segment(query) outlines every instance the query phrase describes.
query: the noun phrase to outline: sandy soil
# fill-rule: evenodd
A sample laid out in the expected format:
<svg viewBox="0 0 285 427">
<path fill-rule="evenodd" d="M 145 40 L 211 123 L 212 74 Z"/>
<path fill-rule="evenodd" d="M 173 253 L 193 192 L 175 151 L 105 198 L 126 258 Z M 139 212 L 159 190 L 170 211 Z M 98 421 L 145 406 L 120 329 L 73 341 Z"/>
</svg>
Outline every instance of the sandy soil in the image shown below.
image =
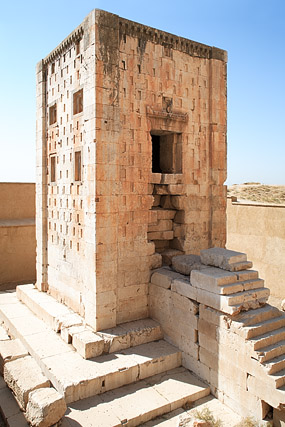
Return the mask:
<svg viewBox="0 0 285 427">
<path fill-rule="evenodd" d="M 275 185 L 268 185 L 257 183 L 245 183 L 243 184 L 236 184 L 228 187 L 228 196 L 236 196 L 240 200 L 244 200 L 263 203 L 272 204 L 280 204 L 285 205 L 285 186 Z"/>
</svg>

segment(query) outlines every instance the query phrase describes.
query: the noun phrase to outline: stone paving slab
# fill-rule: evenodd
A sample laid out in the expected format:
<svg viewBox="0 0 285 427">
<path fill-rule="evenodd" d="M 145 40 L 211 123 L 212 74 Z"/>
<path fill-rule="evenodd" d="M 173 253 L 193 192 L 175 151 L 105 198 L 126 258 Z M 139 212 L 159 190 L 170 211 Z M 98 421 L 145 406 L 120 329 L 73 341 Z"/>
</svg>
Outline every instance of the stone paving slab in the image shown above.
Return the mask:
<svg viewBox="0 0 285 427">
<path fill-rule="evenodd" d="M 196 418 L 195 415 L 196 411 L 202 412 L 206 407 L 210 411 L 216 420 L 220 419 L 223 427 L 233 427 L 241 421 L 242 417 L 238 414 L 233 411 L 225 405 L 219 400 L 215 398 L 211 395 L 209 395 L 198 400 L 194 402 L 189 410 L 178 409 L 155 419 L 144 424 L 140 427 L 152 427 L 156 426 L 165 427 L 177 427 L 180 425 L 184 427 L 193 427 L 193 422 Z"/>
<path fill-rule="evenodd" d="M 113 427 L 122 425 L 135 426 L 168 412 L 172 409 L 180 407 L 187 402 L 192 402 L 202 397 L 209 395 L 210 391 L 209 387 L 195 377 L 186 369 L 181 367 L 139 382 L 134 384 L 128 385 L 106 393 L 102 395 L 83 400 L 69 405 L 70 412 L 63 419 L 62 427 L 83 425 L 85 427 L 94 426 L 94 420 L 96 420 L 96 426 L 108 427 L 113 425 Z"/>
</svg>

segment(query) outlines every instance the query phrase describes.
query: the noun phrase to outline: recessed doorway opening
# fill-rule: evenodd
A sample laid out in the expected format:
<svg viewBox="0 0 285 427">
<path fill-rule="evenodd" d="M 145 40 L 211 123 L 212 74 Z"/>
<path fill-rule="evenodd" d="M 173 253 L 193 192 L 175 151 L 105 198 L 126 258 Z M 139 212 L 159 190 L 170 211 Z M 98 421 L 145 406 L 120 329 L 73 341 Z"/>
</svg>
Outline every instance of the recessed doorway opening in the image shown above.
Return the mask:
<svg viewBox="0 0 285 427">
<path fill-rule="evenodd" d="M 178 173 L 182 173 L 182 133 L 176 133 L 156 131 L 151 131 L 152 147 L 152 172 L 155 173 L 173 174 Z"/>
</svg>

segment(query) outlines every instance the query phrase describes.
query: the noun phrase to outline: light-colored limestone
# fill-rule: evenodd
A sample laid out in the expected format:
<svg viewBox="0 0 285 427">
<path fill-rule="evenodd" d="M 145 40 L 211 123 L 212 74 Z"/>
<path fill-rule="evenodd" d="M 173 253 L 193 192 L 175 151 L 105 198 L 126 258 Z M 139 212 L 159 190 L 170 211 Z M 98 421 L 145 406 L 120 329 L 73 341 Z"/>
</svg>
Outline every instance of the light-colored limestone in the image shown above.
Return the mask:
<svg viewBox="0 0 285 427">
<path fill-rule="evenodd" d="M 206 265 L 210 265 L 221 268 L 226 269 L 230 268 L 230 266 L 234 264 L 246 262 L 247 261 L 247 257 L 245 253 L 237 252 L 222 248 L 216 247 L 214 248 L 206 249 L 200 251 L 200 255 L 202 263 Z"/>
<path fill-rule="evenodd" d="M 101 337 L 89 330 L 85 330 L 81 332 L 75 333 L 72 337 L 72 345 L 81 356 L 85 359 L 89 359 L 93 358 L 102 354 L 104 350 L 104 341 Z"/>
<path fill-rule="evenodd" d="M 205 285 L 212 286 L 221 286 L 235 283 L 237 280 L 237 275 L 231 272 L 228 272 L 221 269 L 212 267 L 209 267 L 201 271 L 194 270 L 191 272 L 190 281 L 193 286 L 200 287 L 207 286 Z"/>
<path fill-rule="evenodd" d="M 0 327 L 0 341 L 10 340 L 8 339 L 10 339 L 9 335 L 8 335 L 6 330 L 1 326 Z"/>
<path fill-rule="evenodd" d="M 151 276 L 151 283 L 156 284 L 154 285 L 165 287 L 166 289 L 170 289 L 172 283 L 175 279 L 179 279 L 180 275 L 172 270 L 164 267 L 154 271 Z"/>
<path fill-rule="evenodd" d="M 29 401 L 27 405 L 26 413 L 26 417 L 30 424 L 35 427 L 48 427 L 53 425 L 60 421 L 66 411 L 67 407 L 65 402 L 63 398 L 55 389 L 51 388 L 39 388 L 39 389 L 32 391 L 29 396 Z"/>
<path fill-rule="evenodd" d="M 27 351 L 19 339 L 14 339 L 16 340 L 12 340 L 0 341 L 0 373 L 3 374 L 3 372 L 4 364 L 9 361 L 15 360 L 19 358 L 24 357 L 28 355 Z"/>
<path fill-rule="evenodd" d="M 5 381 L 9 387 L 14 393 L 21 408 L 25 410 L 26 406 L 28 402 L 30 392 L 36 389 L 44 387 L 49 387 L 50 383 L 49 381 L 42 373 L 36 362 L 29 356 L 28 356 L 8 362 L 4 366 L 4 371 L 3 375 Z"/>
<path fill-rule="evenodd" d="M 197 289 L 191 285 L 191 283 L 186 279 L 180 278 L 174 280 L 171 286 L 171 291 L 175 292 L 183 296 L 195 301 L 197 300 Z"/>
<path fill-rule="evenodd" d="M 93 425 L 91 420 L 100 419 L 102 425 L 111 426 L 119 426 L 123 424 L 134 426 L 148 421 L 168 412 L 173 408 L 178 408 L 188 402 L 194 402 L 201 396 L 207 396 L 209 393 L 209 388 L 183 368 L 178 368 L 160 375 L 155 376 L 150 379 L 141 381 L 135 384 L 125 386 L 120 389 L 116 390 L 73 404 L 70 413 L 64 418 L 63 425 L 72 425 L 72 421 L 76 422 L 87 427 Z"/>
<path fill-rule="evenodd" d="M 205 268 L 206 267 L 202 264 L 201 259 L 198 255 L 181 255 L 174 257 L 172 260 L 172 265 L 173 269 L 179 273 L 189 276 L 190 275 L 192 270 L 200 270 Z"/>
</svg>

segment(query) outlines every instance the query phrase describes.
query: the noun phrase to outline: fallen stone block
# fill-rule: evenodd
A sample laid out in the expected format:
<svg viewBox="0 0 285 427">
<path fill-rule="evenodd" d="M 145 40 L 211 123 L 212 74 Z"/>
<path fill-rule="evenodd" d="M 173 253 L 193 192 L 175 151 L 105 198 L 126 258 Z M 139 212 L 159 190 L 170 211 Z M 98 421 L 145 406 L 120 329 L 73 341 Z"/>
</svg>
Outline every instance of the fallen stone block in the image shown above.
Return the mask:
<svg viewBox="0 0 285 427">
<path fill-rule="evenodd" d="M 154 271 L 151 277 L 151 283 L 164 288 L 169 290 L 173 281 L 173 280 L 181 278 L 180 274 L 173 271 L 168 268 L 161 268 L 159 269 Z"/>
<path fill-rule="evenodd" d="M 172 261 L 173 257 L 175 257 L 179 255 L 183 255 L 183 252 L 179 250 L 175 249 L 166 249 L 161 253 L 162 257 L 163 264 L 166 265 L 172 265 Z"/>
<path fill-rule="evenodd" d="M 217 247 L 215 248 L 206 249 L 200 251 L 201 262 L 206 265 L 210 265 L 224 269 L 228 269 L 230 265 L 239 263 L 243 262 L 247 262 L 247 255 L 244 253 L 234 251 L 222 248 Z"/>
<path fill-rule="evenodd" d="M 59 422 L 65 413 L 67 408 L 64 398 L 53 388 L 41 388 L 31 392 L 29 397 L 29 401 L 27 405 L 26 416 L 27 419 L 33 427 L 49 427 Z"/>
<path fill-rule="evenodd" d="M 104 340 L 99 336 L 89 330 L 85 330 L 85 331 L 74 334 L 72 338 L 72 345 L 76 350 L 84 359 L 88 359 L 99 356 L 103 353 L 104 349 Z"/>
<path fill-rule="evenodd" d="M 152 269 L 160 268 L 162 264 L 162 257 L 159 253 L 155 253 L 150 257 L 149 268 Z"/>
<path fill-rule="evenodd" d="M 4 364 L 9 361 L 12 361 L 22 357 L 28 356 L 28 352 L 27 351 L 19 339 L 14 340 L 0 341 L 0 372 L 2 376 L 3 374 Z"/>
<path fill-rule="evenodd" d="M 172 258 L 172 268 L 179 273 L 189 276 L 192 270 L 200 270 L 206 268 L 206 266 L 202 264 L 200 257 L 201 256 L 195 255 L 178 255 L 178 256 Z"/>
<path fill-rule="evenodd" d="M 4 379 L 9 388 L 12 390 L 21 408 L 25 411 L 28 401 L 29 395 L 34 389 L 49 387 L 50 383 L 48 379 L 43 375 L 38 365 L 30 355 L 25 357 L 8 362 L 4 366 Z"/>
</svg>

